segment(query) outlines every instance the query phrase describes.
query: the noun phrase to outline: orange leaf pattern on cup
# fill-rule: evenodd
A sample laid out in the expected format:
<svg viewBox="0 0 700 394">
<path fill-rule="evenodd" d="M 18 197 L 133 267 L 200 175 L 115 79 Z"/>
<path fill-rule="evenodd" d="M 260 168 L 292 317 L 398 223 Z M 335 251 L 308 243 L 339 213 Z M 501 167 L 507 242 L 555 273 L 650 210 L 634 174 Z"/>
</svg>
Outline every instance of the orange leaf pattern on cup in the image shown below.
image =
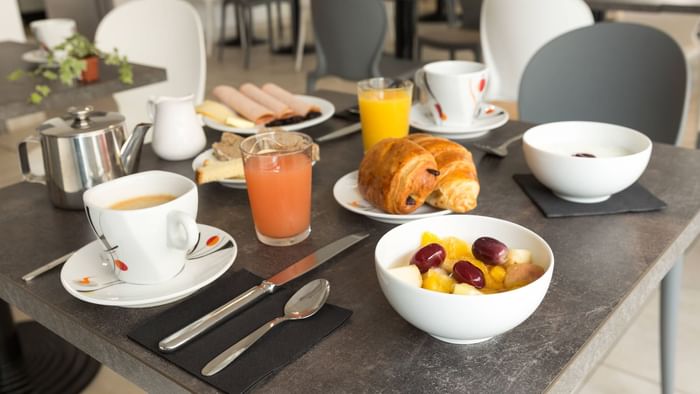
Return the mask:
<svg viewBox="0 0 700 394">
<path fill-rule="evenodd" d="M 479 83 L 478 88 L 479 92 L 483 92 L 485 88 L 486 84 L 486 79 L 484 79 L 482 78 Z"/>
<path fill-rule="evenodd" d="M 115 266 L 122 271 L 128 271 L 128 267 L 122 260 L 116 259 L 114 261 Z"/>
</svg>

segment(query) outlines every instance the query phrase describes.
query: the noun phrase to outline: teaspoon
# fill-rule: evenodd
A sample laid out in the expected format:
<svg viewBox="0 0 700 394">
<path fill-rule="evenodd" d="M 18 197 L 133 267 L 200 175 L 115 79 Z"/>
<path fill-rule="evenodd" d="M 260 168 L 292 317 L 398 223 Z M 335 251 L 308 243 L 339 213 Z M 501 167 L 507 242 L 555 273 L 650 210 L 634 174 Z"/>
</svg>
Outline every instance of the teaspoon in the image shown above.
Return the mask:
<svg viewBox="0 0 700 394">
<path fill-rule="evenodd" d="M 226 367 L 243 353 L 271 329 L 281 323 L 290 320 L 295 320 L 304 319 L 312 316 L 322 308 L 328 297 L 330 290 L 330 286 L 328 281 L 324 279 L 317 279 L 308 283 L 295 293 L 287 302 L 284 308 L 284 316 L 276 318 L 268 322 L 239 341 L 214 358 L 202 369 L 201 373 L 206 376 L 211 376 L 217 373 Z"/>
</svg>

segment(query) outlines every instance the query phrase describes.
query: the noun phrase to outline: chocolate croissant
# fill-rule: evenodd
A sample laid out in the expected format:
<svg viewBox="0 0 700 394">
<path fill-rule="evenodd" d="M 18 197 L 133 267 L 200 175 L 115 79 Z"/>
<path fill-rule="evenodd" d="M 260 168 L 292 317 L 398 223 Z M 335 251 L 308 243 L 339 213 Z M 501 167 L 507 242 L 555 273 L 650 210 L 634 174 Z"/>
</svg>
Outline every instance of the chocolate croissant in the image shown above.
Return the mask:
<svg viewBox="0 0 700 394">
<path fill-rule="evenodd" d="M 427 197 L 427 203 L 437 208 L 448 209 L 454 212 L 464 213 L 477 207 L 477 199 L 480 189 L 476 168 L 472 158 L 472 154 L 463 146 L 447 139 L 425 134 L 418 133 L 409 135 L 408 139 L 422 146 L 434 156 L 440 173 L 435 190 Z"/>
<path fill-rule="evenodd" d="M 359 167 L 358 184 L 359 190 L 364 199 L 386 212 L 394 214 L 409 214 L 425 203 L 426 197 L 433 191 L 439 174 L 436 161 L 430 153 L 419 145 L 404 138 L 387 138 L 374 145 L 365 155 Z"/>
</svg>

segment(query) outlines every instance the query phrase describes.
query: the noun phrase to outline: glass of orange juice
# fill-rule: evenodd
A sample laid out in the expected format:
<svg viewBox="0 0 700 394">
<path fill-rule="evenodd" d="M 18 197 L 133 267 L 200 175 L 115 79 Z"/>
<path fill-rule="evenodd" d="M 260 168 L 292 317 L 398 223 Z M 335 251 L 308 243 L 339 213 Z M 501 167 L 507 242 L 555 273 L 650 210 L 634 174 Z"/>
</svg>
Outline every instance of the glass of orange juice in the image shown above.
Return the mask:
<svg viewBox="0 0 700 394">
<path fill-rule="evenodd" d="M 385 138 L 394 137 L 400 138 L 406 136 L 409 130 L 409 121 L 412 99 L 413 82 L 407 80 L 402 81 L 386 78 L 374 78 L 358 82 L 358 98 L 364 151 L 368 150 L 379 141 Z"/>
<path fill-rule="evenodd" d="M 250 204 L 257 237 L 262 243 L 273 246 L 283 246 L 296 244 L 307 238 L 310 233 L 312 178 L 312 141 L 310 137 L 302 133 L 282 131 L 273 131 L 253 135 L 242 141 L 240 147 L 244 164 L 244 170 Z"/>
</svg>

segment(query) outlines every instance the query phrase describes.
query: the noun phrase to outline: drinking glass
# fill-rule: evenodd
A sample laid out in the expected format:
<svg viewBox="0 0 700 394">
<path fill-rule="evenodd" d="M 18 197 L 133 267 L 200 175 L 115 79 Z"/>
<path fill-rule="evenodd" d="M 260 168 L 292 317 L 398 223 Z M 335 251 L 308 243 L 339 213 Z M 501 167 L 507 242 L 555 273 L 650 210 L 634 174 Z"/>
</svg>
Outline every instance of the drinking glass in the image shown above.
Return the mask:
<svg viewBox="0 0 700 394">
<path fill-rule="evenodd" d="M 244 170 L 247 187 L 256 233 L 260 242 L 273 246 L 283 246 L 296 244 L 307 238 L 310 233 L 312 169 L 312 138 L 302 133 L 282 131 L 272 131 L 253 135 L 242 141 L 240 147 L 244 164 Z"/>
<path fill-rule="evenodd" d="M 412 98 L 413 83 L 407 80 L 402 81 L 386 78 L 374 78 L 358 82 L 358 100 L 362 130 L 362 135 L 364 151 L 368 150 L 375 144 L 384 138 L 395 137 L 399 138 L 407 135 L 409 130 L 409 120 Z"/>
</svg>

